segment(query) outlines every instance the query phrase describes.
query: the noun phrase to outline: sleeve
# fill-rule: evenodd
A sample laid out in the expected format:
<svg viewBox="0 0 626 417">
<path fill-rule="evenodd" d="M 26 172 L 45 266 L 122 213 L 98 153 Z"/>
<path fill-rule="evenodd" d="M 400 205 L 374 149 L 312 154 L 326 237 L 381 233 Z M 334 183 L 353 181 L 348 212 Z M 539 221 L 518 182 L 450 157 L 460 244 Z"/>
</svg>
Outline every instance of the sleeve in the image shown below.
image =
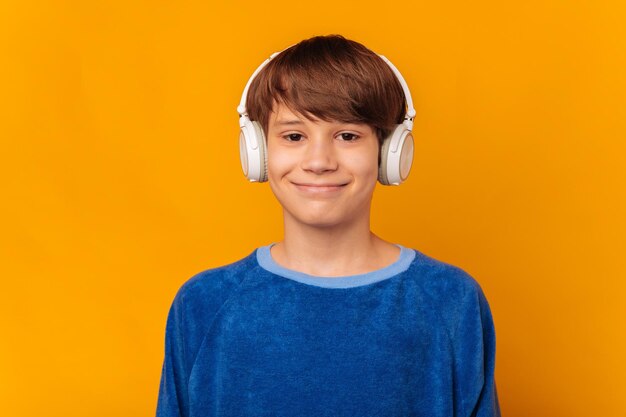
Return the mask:
<svg viewBox="0 0 626 417">
<path fill-rule="evenodd" d="M 456 386 L 455 395 L 459 400 L 457 411 L 459 416 L 476 417 L 501 417 L 495 379 L 495 330 L 492 315 L 487 301 L 478 283 L 472 281 L 472 289 L 466 292 L 461 310 L 461 315 L 457 322 L 455 357 Z"/>
<path fill-rule="evenodd" d="M 184 296 L 180 290 L 174 300 L 169 310 L 166 327 L 165 344 L 165 350 L 160 383 L 156 414 L 157 417 L 187 417 L 188 413 L 187 376 L 185 348 L 184 319 Z"/>
</svg>

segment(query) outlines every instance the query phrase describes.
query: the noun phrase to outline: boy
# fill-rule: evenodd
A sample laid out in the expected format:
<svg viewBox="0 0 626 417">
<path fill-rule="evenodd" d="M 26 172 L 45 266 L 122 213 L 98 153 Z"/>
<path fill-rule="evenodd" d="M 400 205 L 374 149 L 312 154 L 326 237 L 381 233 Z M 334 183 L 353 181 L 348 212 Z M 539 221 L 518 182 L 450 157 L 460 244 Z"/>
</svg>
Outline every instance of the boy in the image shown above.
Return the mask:
<svg viewBox="0 0 626 417">
<path fill-rule="evenodd" d="M 495 334 L 489 306 L 477 282 L 462 270 L 376 236 L 369 229 L 371 199 L 377 179 L 385 184 L 400 183 L 408 176 L 412 154 L 411 126 L 414 113 L 407 86 L 393 65 L 360 44 L 336 35 L 307 39 L 270 58 L 253 75 L 245 89 L 240 108 L 240 148 L 245 175 L 252 181 L 268 181 L 284 212 L 284 241 L 259 248 L 237 263 L 199 273 L 184 284 L 175 297 L 167 320 L 165 352 L 157 411 L 159 417 L 262 416 L 500 416 L 494 376 L 495 358 Z"/>
</svg>

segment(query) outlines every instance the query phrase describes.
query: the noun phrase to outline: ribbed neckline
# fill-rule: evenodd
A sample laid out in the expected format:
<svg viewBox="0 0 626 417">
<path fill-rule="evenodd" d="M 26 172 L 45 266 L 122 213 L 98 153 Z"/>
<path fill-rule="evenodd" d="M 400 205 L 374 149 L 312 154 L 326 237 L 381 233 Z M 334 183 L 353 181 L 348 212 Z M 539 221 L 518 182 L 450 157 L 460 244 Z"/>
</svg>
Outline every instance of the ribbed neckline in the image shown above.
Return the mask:
<svg viewBox="0 0 626 417">
<path fill-rule="evenodd" d="M 385 280 L 401 273 L 407 270 L 414 259 L 416 255 L 415 251 L 398 244 L 396 244 L 400 249 L 400 254 L 397 260 L 393 263 L 383 268 L 367 273 L 354 275 L 334 277 L 323 277 L 311 275 L 283 267 L 275 262 L 272 257 L 270 250 L 274 243 L 266 246 L 260 247 L 256 250 L 256 258 L 259 265 L 270 273 L 302 283 L 319 287 L 328 288 L 349 288 L 362 286 Z"/>
</svg>

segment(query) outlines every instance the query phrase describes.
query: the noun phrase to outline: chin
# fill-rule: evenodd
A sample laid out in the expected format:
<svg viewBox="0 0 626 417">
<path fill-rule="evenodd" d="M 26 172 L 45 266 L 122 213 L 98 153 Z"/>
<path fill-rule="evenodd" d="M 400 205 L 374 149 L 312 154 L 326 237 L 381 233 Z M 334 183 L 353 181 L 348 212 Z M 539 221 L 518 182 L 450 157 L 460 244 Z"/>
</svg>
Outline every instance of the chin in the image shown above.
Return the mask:
<svg viewBox="0 0 626 417">
<path fill-rule="evenodd" d="M 316 212 L 298 213 L 290 212 L 290 217 L 298 223 L 311 227 L 322 228 L 328 228 L 336 226 L 346 222 L 348 220 L 327 212 Z"/>
</svg>

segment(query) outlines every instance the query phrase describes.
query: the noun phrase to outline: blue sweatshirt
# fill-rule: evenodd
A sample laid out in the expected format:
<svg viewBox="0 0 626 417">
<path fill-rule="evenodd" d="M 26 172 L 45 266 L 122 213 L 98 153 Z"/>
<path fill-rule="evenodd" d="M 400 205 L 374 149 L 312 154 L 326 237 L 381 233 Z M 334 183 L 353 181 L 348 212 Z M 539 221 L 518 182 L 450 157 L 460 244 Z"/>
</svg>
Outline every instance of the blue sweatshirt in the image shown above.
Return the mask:
<svg viewBox="0 0 626 417">
<path fill-rule="evenodd" d="M 479 284 L 463 270 L 401 246 L 399 259 L 387 267 L 365 274 L 340 277 L 318 277 L 283 268 L 271 259 L 270 245 L 258 249 L 236 263 L 199 273 L 183 284 L 174 298 L 167 320 L 164 357 L 156 417 L 273 416 L 359 416 L 474 416 L 479 417 L 500 416 L 494 373 L 495 361 L 495 333 L 490 309 Z"/>
</svg>

